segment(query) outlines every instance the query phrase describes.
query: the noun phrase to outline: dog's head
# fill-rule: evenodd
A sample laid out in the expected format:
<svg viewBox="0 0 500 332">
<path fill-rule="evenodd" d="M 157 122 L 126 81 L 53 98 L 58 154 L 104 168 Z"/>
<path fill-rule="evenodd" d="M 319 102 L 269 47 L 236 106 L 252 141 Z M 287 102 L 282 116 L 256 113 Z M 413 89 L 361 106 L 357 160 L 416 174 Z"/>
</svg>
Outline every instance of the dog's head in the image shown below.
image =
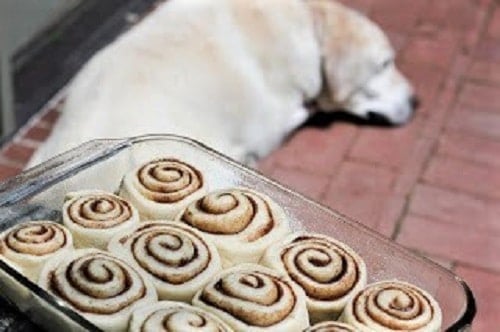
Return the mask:
<svg viewBox="0 0 500 332">
<path fill-rule="evenodd" d="M 386 36 L 379 27 L 361 14 L 347 8 L 342 5 L 330 0 L 307 0 L 313 16 L 317 38 L 319 42 L 322 54 L 323 89 L 317 100 L 318 107 L 324 111 L 343 110 L 369 120 L 385 121 L 394 124 L 403 124 L 411 118 L 417 103 L 413 90 L 407 80 L 397 69 L 394 62 L 395 54 Z"/>
</svg>

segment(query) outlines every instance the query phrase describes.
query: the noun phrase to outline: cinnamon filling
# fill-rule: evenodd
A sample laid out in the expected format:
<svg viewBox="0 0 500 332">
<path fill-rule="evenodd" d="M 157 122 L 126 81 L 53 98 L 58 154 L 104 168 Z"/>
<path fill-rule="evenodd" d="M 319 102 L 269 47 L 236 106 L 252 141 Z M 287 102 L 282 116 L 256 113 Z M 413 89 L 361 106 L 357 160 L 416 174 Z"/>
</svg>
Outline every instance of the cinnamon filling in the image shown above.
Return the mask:
<svg viewBox="0 0 500 332">
<path fill-rule="evenodd" d="M 125 308 L 145 296 L 146 290 L 142 278 L 133 271 L 110 256 L 100 255 L 91 256 L 87 255 L 79 258 L 71 262 L 68 266 L 64 267 L 64 273 L 59 275 L 55 273 L 57 270 L 52 271 L 49 276 L 49 289 L 55 294 L 69 303 L 79 311 L 84 313 L 103 314 L 113 314 Z M 139 279 L 141 285 L 134 293 L 130 293 L 132 289 L 132 283 Z M 115 298 L 121 298 L 121 302 L 116 302 Z M 135 273 L 134 277 L 130 274 Z"/>
<path fill-rule="evenodd" d="M 249 273 L 238 273 L 227 275 L 223 277 L 214 284 L 204 289 L 199 299 L 205 303 L 229 314 L 235 318 L 251 326 L 268 327 L 278 323 L 287 318 L 294 309 L 296 302 L 296 295 L 290 285 L 286 281 L 271 275 L 256 271 Z M 242 301 L 253 305 L 251 306 L 240 305 Z M 259 305 L 256 309 L 255 305 Z"/>
<path fill-rule="evenodd" d="M 353 307 L 353 314 L 357 321 L 367 325 L 373 323 L 394 330 L 418 330 L 424 328 L 434 318 L 434 309 L 430 300 L 422 293 L 418 289 L 403 285 L 388 282 L 383 285 L 378 285 L 368 288 L 361 292 L 354 298 Z M 427 315 L 429 319 L 422 319 Z"/>
<path fill-rule="evenodd" d="M 334 243 L 321 238 L 307 237 L 300 237 L 292 241 L 281 253 L 281 259 L 290 277 L 303 288 L 309 298 L 319 301 L 334 301 L 342 298 L 349 294 L 359 283 L 361 274 L 358 259 L 349 253 L 348 251 Z"/>
<path fill-rule="evenodd" d="M 148 199 L 158 203 L 170 204 L 178 202 L 184 199 L 202 187 L 204 179 L 200 171 L 188 164 L 176 159 L 170 159 L 166 158 L 153 161 L 144 165 L 137 171 L 136 176 L 139 186 L 137 189 Z"/>
<path fill-rule="evenodd" d="M 204 240 L 197 235 L 185 229 L 163 224 L 165 225 L 148 229 L 141 232 L 137 232 L 131 236 L 130 249 L 136 262 L 148 273 L 160 280 L 173 285 L 177 285 L 185 283 L 195 278 L 207 269 L 212 259 L 210 251 Z M 183 272 L 179 273 L 179 268 L 183 268 Z"/>
<path fill-rule="evenodd" d="M 68 215 L 74 223 L 86 228 L 101 229 L 111 228 L 119 225 L 129 220 L 132 216 L 132 209 L 128 202 L 120 198 L 109 195 L 93 195 L 89 196 L 84 196 L 73 201 L 67 208 Z"/>
<path fill-rule="evenodd" d="M 29 223 L 16 228 L 8 233 L 4 241 L 5 246 L 4 250 L 9 249 L 18 253 L 36 256 L 44 256 L 55 252 L 60 249 L 65 247 L 67 243 L 67 235 L 64 229 L 59 225 L 51 223 Z"/>
<path fill-rule="evenodd" d="M 274 217 L 270 206 L 264 199 L 254 194 L 248 192 L 235 190 L 226 192 L 210 194 L 191 204 L 182 215 L 180 220 L 204 232 L 217 235 L 230 235 L 243 234 L 247 242 L 253 242 L 258 240 L 271 232 L 275 225 Z M 254 224 L 258 224 L 255 229 L 249 230 Z M 256 219 L 259 212 L 261 218 Z"/>
</svg>

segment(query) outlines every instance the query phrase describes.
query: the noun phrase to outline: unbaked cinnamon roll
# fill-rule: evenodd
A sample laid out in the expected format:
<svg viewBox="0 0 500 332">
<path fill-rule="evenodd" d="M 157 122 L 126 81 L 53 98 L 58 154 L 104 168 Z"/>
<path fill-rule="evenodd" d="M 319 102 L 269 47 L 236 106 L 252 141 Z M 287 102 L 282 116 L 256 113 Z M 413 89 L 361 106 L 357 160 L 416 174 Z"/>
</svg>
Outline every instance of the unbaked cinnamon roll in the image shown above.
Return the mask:
<svg viewBox="0 0 500 332">
<path fill-rule="evenodd" d="M 351 326 L 347 324 L 335 321 L 326 321 L 314 325 L 304 330 L 303 332 L 358 332 L 360 331 Z"/>
<path fill-rule="evenodd" d="M 288 220 L 282 208 L 277 205 L 272 199 L 260 193 L 242 188 L 235 188 L 213 192 L 190 204 L 177 218 L 179 220 L 194 227 L 204 233 L 206 237 L 213 241 L 219 251 L 223 262 L 223 266 L 228 267 L 240 263 L 257 263 L 267 247 L 286 236 L 290 231 Z"/>
<path fill-rule="evenodd" d="M 110 254 L 96 249 L 79 249 L 64 257 L 57 257 L 48 261 L 40 274 L 39 285 L 51 293 L 67 302 L 72 308 L 98 327 L 105 331 L 124 331 L 127 327 L 132 311 L 142 305 L 149 305 L 157 301 L 157 296 L 153 285 L 129 264 Z"/>
<path fill-rule="evenodd" d="M 94 247 L 101 249 L 106 249 L 109 239 L 114 235 L 121 232 L 129 230 L 139 223 L 139 215 L 135 207 L 126 200 L 113 194 L 100 191 L 83 191 L 77 192 L 69 193 L 63 207 L 63 223 L 73 234 L 76 248 Z"/>
<path fill-rule="evenodd" d="M 109 251 L 137 267 L 139 271 L 151 278 L 157 290 L 160 299 L 190 302 L 196 291 L 203 287 L 213 276 L 221 270 L 221 264 L 219 255 L 214 245 L 199 232 L 195 229 L 179 222 L 155 221 L 142 223 L 130 232 L 122 233 L 111 239 L 108 247 Z"/>
<path fill-rule="evenodd" d="M 236 331 L 248 332 L 253 331 L 300 331 L 309 326 L 309 319 L 306 306 L 304 292 L 289 279 L 272 270 L 256 264 L 242 264 L 223 271 L 217 276 L 203 289 L 196 294 L 193 300 L 193 304 L 212 313 L 220 318 Z"/>
<path fill-rule="evenodd" d="M 300 232 L 291 235 L 269 247 L 262 258 L 261 263 L 280 272 L 285 273 L 305 291 L 307 298 L 307 305 L 312 323 L 327 320 L 334 320 L 338 318 L 348 301 L 360 290 L 366 285 L 367 275 L 366 266 L 362 258 L 348 246 L 343 243 L 325 235 Z"/>
<path fill-rule="evenodd" d="M 134 311 L 129 326 L 129 332 L 215 332 L 233 332 L 231 328 L 216 316 L 206 311 L 196 307 L 178 302 L 162 301 L 153 305 L 142 307 Z"/>
<path fill-rule="evenodd" d="M 55 256 L 64 255 L 73 250 L 73 239 L 71 234 L 65 226 L 51 221 L 33 221 L 17 225 L 7 230 L 0 235 L 0 257 L 7 261 L 10 265 L 18 270 L 35 283 L 38 279 L 40 271 L 47 260 Z"/>
<path fill-rule="evenodd" d="M 207 186 L 204 178 L 201 172 L 194 167 L 177 159 L 169 158 L 160 159 L 154 160 L 125 175 L 121 183 L 119 195 L 131 201 L 138 209 L 142 220 L 172 219 L 191 202 L 203 196 L 207 191 Z"/>
<path fill-rule="evenodd" d="M 362 331 L 374 331 L 378 332 L 395 331 L 404 331 L 435 332 L 440 331 L 442 320 L 442 315 L 440 307 L 434 298 L 428 293 L 420 288 L 408 283 L 394 280 L 395 281 L 384 281 L 375 283 L 368 286 L 357 294 L 346 307 L 340 319 Z"/>
</svg>

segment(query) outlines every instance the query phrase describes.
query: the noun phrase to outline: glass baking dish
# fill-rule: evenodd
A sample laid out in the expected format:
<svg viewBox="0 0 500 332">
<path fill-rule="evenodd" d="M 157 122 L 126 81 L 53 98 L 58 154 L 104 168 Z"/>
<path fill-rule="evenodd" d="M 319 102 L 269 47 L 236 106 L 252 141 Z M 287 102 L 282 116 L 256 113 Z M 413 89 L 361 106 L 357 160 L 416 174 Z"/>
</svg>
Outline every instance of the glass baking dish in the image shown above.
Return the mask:
<svg viewBox="0 0 500 332">
<path fill-rule="evenodd" d="M 60 220 L 60 211 L 65 193 L 83 189 L 96 189 L 115 191 L 118 187 L 123 174 L 145 162 L 160 156 L 172 156 L 193 164 L 205 174 L 210 190 L 238 186 L 249 187 L 267 194 L 284 207 L 291 220 L 293 229 L 300 229 L 327 234 L 347 243 L 363 257 L 367 264 L 370 282 L 395 278 L 413 283 L 431 293 L 439 302 L 443 311 L 443 327 L 445 331 L 469 331 L 476 311 L 474 298 L 466 283 L 449 271 L 381 236 L 362 225 L 291 190 L 191 139 L 170 135 L 148 135 L 124 139 L 97 140 L 91 141 L 24 172 L 0 185 L 0 231 L 18 223 L 34 219 Z M 0 330 L 6 316 L 11 325 L 26 324 L 22 312 L 47 330 L 63 328 L 73 330 L 99 330 L 59 300 L 44 291 L 0 260 L 0 289 L 2 297 L 16 307 L 17 312 L 0 301 Z M 31 330 L 24 325 L 23 331 Z M 106 179 L 99 178 L 105 173 Z"/>
</svg>

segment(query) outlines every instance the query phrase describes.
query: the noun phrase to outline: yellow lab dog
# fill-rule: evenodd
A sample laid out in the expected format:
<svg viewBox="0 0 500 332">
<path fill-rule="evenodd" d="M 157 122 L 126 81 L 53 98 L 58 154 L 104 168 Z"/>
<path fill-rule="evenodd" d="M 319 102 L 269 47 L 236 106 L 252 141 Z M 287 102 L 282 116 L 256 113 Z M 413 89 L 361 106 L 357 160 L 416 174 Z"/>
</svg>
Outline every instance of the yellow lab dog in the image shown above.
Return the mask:
<svg viewBox="0 0 500 332">
<path fill-rule="evenodd" d="M 195 138 L 240 161 L 249 162 L 270 152 L 293 130 L 304 122 L 310 115 L 303 103 L 313 100 L 325 111 L 342 108 L 362 118 L 384 118 L 395 124 L 407 122 L 413 110 L 413 90 L 394 65 L 394 52 L 384 34 L 376 25 L 360 14 L 332 1 L 321 0 L 172 0 L 166 2 L 134 27 L 95 55 L 83 68 L 70 85 L 64 110 L 52 134 L 31 160 L 30 166 L 90 139 L 133 136 L 150 133 L 173 133 Z"/>
</svg>

